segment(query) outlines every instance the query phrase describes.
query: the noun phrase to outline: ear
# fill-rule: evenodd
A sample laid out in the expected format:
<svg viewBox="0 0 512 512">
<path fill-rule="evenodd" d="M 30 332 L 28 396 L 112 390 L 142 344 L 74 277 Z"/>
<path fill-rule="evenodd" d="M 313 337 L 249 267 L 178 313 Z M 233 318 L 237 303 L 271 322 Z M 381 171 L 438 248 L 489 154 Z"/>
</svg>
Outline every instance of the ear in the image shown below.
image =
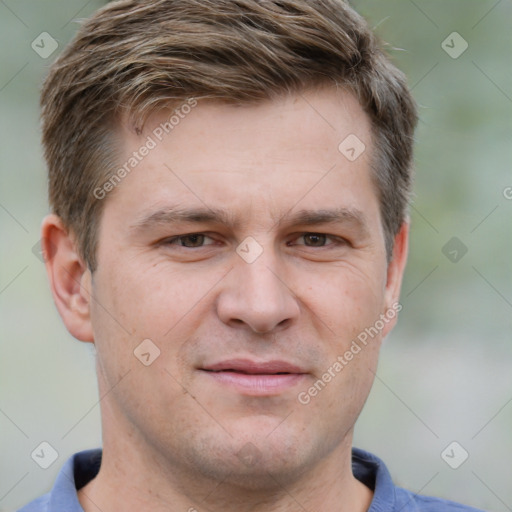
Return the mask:
<svg viewBox="0 0 512 512">
<path fill-rule="evenodd" d="M 43 219 L 41 231 L 41 246 L 47 272 L 54 301 L 61 317 L 70 334 L 79 340 L 86 342 L 94 342 L 92 326 L 90 319 L 91 283 L 91 273 L 79 255 L 73 238 L 71 234 L 57 215 L 51 214 Z"/>
<path fill-rule="evenodd" d="M 387 281 L 385 289 L 385 300 L 384 305 L 385 309 L 384 313 L 390 320 L 385 329 L 384 336 L 394 327 L 397 317 L 397 313 L 403 308 L 399 303 L 401 286 L 406 265 L 408 253 L 409 230 L 410 226 L 409 222 L 404 222 L 401 227 L 394 240 L 392 258 L 388 265 L 387 274 Z"/>
</svg>

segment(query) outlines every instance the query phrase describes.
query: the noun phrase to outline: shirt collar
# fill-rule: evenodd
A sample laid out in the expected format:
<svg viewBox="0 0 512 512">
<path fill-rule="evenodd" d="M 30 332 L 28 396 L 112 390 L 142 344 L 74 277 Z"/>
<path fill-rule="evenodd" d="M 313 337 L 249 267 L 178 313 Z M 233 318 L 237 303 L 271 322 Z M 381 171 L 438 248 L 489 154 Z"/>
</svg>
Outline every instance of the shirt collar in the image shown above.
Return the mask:
<svg viewBox="0 0 512 512">
<path fill-rule="evenodd" d="M 352 448 L 352 468 L 354 477 L 371 489 L 374 493 L 372 502 L 368 512 L 387 512 L 395 510 L 396 500 L 395 490 L 396 488 L 392 481 L 390 473 L 382 460 L 370 453 L 357 448 Z"/>
<path fill-rule="evenodd" d="M 102 453 L 102 449 L 96 449 L 79 452 L 73 455 L 65 464 L 59 473 L 53 488 L 50 494 L 47 512 L 56 512 L 62 510 L 69 512 L 84 512 L 78 499 L 77 490 L 81 488 L 98 474 L 101 462 Z"/>
</svg>

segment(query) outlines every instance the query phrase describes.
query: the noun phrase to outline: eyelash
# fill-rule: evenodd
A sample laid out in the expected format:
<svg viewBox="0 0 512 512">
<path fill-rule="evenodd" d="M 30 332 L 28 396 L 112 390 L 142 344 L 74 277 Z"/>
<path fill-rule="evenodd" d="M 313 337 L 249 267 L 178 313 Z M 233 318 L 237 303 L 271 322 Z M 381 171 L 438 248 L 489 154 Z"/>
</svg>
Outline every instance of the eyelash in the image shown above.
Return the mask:
<svg viewBox="0 0 512 512">
<path fill-rule="evenodd" d="M 333 245 L 337 246 L 350 245 L 347 240 L 336 236 L 318 232 L 303 232 L 296 238 L 294 240 L 307 236 L 316 236 L 325 237 L 325 240 L 333 240 L 333 243 L 325 245 L 316 246 L 312 245 L 299 244 L 305 247 L 322 248 L 329 247 Z M 197 249 L 206 247 L 210 245 L 214 245 L 213 243 L 194 247 L 189 247 L 182 245 L 175 244 L 175 243 L 188 237 L 199 236 L 203 236 L 207 238 L 213 239 L 204 233 L 200 232 L 195 233 L 191 233 L 182 235 L 175 236 L 171 238 L 167 239 L 162 242 L 165 245 L 177 245 L 180 247 L 191 249 Z"/>
</svg>

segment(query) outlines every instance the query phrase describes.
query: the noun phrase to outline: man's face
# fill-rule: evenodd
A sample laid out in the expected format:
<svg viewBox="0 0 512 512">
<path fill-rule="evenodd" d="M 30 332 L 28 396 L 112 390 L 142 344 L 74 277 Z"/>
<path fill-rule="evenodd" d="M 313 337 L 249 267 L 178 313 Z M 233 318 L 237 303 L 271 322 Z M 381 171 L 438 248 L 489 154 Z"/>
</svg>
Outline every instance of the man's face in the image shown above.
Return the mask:
<svg viewBox="0 0 512 512">
<path fill-rule="evenodd" d="M 198 471 L 216 478 L 255 483 L 268 474 L 288 479 L 346 449 L 351 441 L 352 428 L 371 387 L 381 338 L 394 325 L 388 313 L 397 297 L 401 272 L 388 271 L 377 192 L 370 178 L 370 124 L 354 97 L 327 89 L 251 106 L 238 107 L 212 102 L 200 102 L 160 143 L 152 131 L 169 118 L 169 111 L 150 118 L 141 136 L 123 127 L 123 165 L 150 137 L 157 143 L 107 198 L 100 226 L 97 269 L 92 280 L 91 320 L 96 346 L 101 390 L 105 437 L 126 443 L 127 449 L 140 451 L 143 457 L 192 473 Z M 383 313 L 389 321 L 348 361 L 344 355 L 361 332 L 375 325 Z M 352 162 L 350 148 L 339 151 L 338 145 L 352 133 L 366 145 L 366 150 Z M 331 380 L 309 390 L 330 369 Z M 334 364 L 343 356 L 342 370 Z"/>
</svg>

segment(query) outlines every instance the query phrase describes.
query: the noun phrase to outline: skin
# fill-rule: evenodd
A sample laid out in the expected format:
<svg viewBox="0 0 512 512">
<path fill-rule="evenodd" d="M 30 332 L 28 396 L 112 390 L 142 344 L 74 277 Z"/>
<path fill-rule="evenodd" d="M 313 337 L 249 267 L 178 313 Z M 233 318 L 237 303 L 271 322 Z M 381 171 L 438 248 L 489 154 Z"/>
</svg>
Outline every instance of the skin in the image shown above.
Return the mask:
<svg viewBox="0 0 512 512">
<path fill-rule="evenodd" d="M 96 344 L 103 435 L 103 462 L 98 476 L 78 492 L 84 511 L 141 510 L 284 511 L 300 509 L 330 511 L 365 511 L 370 505 L 373 492 L 352 476 L 350 452 L 354 425 L 371 388 L 382 338 L 393 328 L 396 316 L 305 406 L 296 399 L 299 393 L 308 390 L 348 348 L 356 337 L 397 303 L 407 252 L 408 226 L 405 222 L 396 237 L 392 260 L 387 262 L 378 199 L 369 168 L 371 144 L 369 120 L 354 97 L 346 92 L 325 88 L 239 108 L 212 101 L 201 101 L 138 165 L 105 199 L 97 252 L 98 267 L 92 275 L 78 255 L 72 236 L 54 214 L 43 221 L 42 237 L 53 250 L 47 269 L 55 302 L 69 332 L 79 340 Z M 277 393 L 254 396 L 220 383 L 200 367 L 234 357 L 263 361 L 278 359 L 298 365 L 304 373 L 296 384 Z M 141 219 L 158 209 L 175 207 L 225 209 L 231 221 L 163 222 L 140 229 L 134 228 Z M 299 210 L 329 210 L 338 208 L 359 212 L 357 219 L 313 225 L 290 220 Z M 126 159 L 143 144 L 153 128 L 169 117 L 169 111 L 152 116 L 139 136 L 123 122 L 119 129 Z M 367 150 L 352 163 L 337 148 L 350 133 L 364 142 Z M 160 349 L 160 356 L 146 367 L 133 354 L 143 339 L 150 339 Z M 253 263 L 246 263 L 235 250 L 250 235 L 264 251 Z M 206 233 L 206 238 L 171 238 L 189 233 Z M 256 462 L 250 464 L 238 454 L 250 450 Z"/>
</svg>

